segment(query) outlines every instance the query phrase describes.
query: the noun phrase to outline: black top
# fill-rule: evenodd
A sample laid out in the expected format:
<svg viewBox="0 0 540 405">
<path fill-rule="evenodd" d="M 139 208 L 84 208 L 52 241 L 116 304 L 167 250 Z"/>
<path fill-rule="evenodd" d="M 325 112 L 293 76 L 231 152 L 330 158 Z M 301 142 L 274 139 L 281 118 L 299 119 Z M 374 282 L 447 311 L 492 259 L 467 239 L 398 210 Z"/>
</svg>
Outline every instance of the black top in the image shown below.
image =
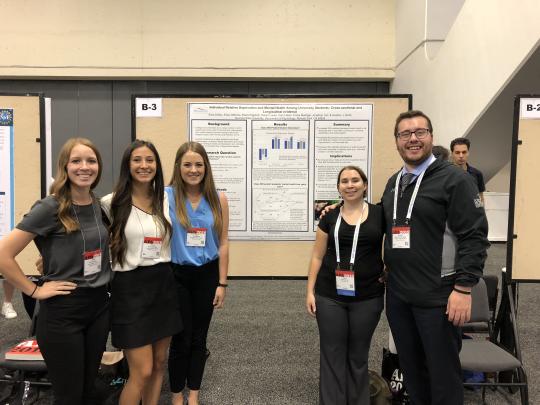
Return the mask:
<svg viewBox="0 0 540 405">
<path fill-rule="evenodd" d="M 383 271 L 382 252 L 382 240 L 385 228 L 382 207 L 369 204 L 369 211 L 367 219 L 361 225 L 358 238 L 355 261 L 353 269 L 355 274 L 355 296 L 342 296 L 337 294 L 335 271 L 337 267 L 335 250 L 334 233 L 336 223 L 340 210 L 335 209 L 326 214 L 320 221 L 318 226 L 320 230 L 328 234 L 327 250 L 316 280 L 315 291 L 319 295 L 343 302 L 351 302 L 364 300 L 384 295 L 384 285 L 378 281 Z M 342 217 L 339 233 L 339 240 L 341 264 L 341 269 L 348 269 L 354 235 L 355 224 L 348 224 Z"/>
<path fill-rule="evenodd" d="M 109 257 L 109 242 L 108 229 L 103 225 L 101 208 L 98 202 L 85 206 L 73 205 L 73 208 L 76 212 L 82 230 L 66 233 L 57 215 L 59 203 L 54 197 L 48 196 L 34 204 L 29 213 L 25 214 L 21 222 L 17 225 L 18 229 L 35 234 L 34 242 L 43 258 L 43 272 L 45 281 L 52 281 L 65 280 L 75 282 L 81 287 L 99 287 L 105 285 L 110 281 L 111 273 Z M 86 277 L 83 273 L 84 264 L 83 255 L 84 245 L 87 251 L 92 251 L 101 248 L 102 252 L 101 271 Z"/>
<path fill-rule="evenodd" d="M 482 193 L 486 191 L 483 175 L 480 170 L 477 169 L 467 164 L 467 172 L 475 179 L 479 192 Z"/>
</svg>

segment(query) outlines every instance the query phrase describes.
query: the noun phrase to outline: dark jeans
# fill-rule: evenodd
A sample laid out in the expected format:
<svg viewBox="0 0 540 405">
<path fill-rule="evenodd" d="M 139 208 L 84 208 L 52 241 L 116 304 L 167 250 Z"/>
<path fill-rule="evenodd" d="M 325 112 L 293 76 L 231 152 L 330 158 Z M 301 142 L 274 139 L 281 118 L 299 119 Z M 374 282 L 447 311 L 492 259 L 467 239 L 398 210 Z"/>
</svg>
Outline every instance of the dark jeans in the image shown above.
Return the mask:
<svg viewBox="0 0 540 405">
<path fill-rule="evenodd" d="M 349 303 L 344 303 L 328 298 L 316 295 L 316 314 L 320 338 L 320 383 L 319 396 L 321 405 L 333 405 L 337 404 L 352 405 L 365 405 L 370 403 L 368 364 L 369 349 L 374 331 L 379 321 L 384 302 L 383 296 L 361 301 Z"/>
<path fill-rule="evenodd" d="M 458 353 L 461 349 L 461 333 L 460 328 L 454 327 L 445 313 L 447 307 L 421 307 L 412 305 L 401 300 L 387 288 L 386 313 L 398 353 L 400 363 L 404 376 L 404 383 L 413 405 L 455 405 L 464 404 L 461 366 Z"/>
<path fill-rule="evenodd" d="M 109 330 L 109 299 L 106 287 L 92 288 L 85 288 L 79 287 L 70 294 L 57 296 L 41 301 L 36 333 L 39 346 L 46 363 L 55 398 L 54 405 L 63 405 L 86 404 L 93 401 L 94 385 L 98 370 L 105 347 Z"/>
<path fill-rule="evenodd" d="M 202 266 L 185 266 L 173 264 L 173 272 L 175 276 L 180 310 L 184 327 L 182 332 L 173 336 L 169 352 L 169 375 L 171 391 L 175 393 L 181 392 L 187 383 L 188 389 L 199 391 L 206 361 L 206 341 L 209 327 L 213 312 L 213 301 L 219 280 L 219 261 L 215 260 Z"/>
</svg>

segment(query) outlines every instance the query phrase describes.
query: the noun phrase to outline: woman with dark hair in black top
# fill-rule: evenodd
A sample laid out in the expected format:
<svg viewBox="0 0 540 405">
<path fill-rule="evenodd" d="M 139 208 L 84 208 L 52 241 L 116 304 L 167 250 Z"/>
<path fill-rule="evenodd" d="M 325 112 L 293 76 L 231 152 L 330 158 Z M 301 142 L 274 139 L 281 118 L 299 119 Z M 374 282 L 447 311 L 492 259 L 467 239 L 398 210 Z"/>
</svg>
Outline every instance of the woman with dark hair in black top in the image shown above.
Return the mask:
<svg viewBox="0 0 540 405">
<path fill-rule="evenodd" d="M 383 306 L 384 285 L 379 280 L 383 271 L 381 252 L 384 232 L 384 219 L 381 207 L 369 204 L 364 199 L 367 188 L 367 178 L 362 170 L 354 166 L 346 166 L 339 172 L 337 186 L 343 201 L 343 206 L 327 213 L 319 222 L 308 277 L 306 304 L 308 313 L 317 318 L 320 337 L 320 404 L 369 405 L 368 355 L 372 336 L 378 323 Z"/>
</svg>

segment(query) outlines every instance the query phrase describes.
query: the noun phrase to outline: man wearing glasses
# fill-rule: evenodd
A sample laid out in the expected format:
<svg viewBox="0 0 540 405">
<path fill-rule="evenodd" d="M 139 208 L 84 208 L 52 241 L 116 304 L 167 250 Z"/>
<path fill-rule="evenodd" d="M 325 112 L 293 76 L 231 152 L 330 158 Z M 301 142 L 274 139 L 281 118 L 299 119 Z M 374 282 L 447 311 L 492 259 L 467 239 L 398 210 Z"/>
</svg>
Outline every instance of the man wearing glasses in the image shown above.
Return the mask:
<svg viewBox="0 0 540 405">
<path fill-rule="evenodd" d="M 384 259 L 388 272 L 386 313 L 396 345 L 404 375 L 405 386 L 414 405 L 443 404 L 454 405 L 463 404 L 462 376 L 459 355 L 461 345 L 461 326 L 470 319 L 471 307 L 470 291 L 481 276 L 488 246 L 486 216 L 472 177 L 452 164 L 435 158 L 432 153 L 433 131 L 430 119 L 420 111 L 407 111 L 397 118 L 394 133 L 397 149 L 405 165 L 388 180 L 382 199 L 387 224 Z"/>
</svg>

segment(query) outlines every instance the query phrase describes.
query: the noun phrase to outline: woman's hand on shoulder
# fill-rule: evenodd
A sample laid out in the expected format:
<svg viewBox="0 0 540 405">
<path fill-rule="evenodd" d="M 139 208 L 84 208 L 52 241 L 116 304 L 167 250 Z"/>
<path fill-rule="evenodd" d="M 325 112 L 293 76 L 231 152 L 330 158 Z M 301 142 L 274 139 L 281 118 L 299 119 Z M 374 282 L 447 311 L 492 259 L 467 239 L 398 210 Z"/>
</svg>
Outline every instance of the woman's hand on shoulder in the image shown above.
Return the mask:
<svg viewBox="0 0 540 405">
<path fill-rule="evenodd" d="M 37 288 L 32 295 L 32 298 L 41 299 L 46 299 L 54 296 L 61 295 L 67 295 L 77 288 L 77 284 L 67 281 L 49 281 L 38 287 Z"/>
<path fill-rule="evenodd" d="M 315 317 L 316 315 L 316 302 L 314 293 L 311 292 L 307 294 L 306 299 L 306 307 L 307 311 L 311 316 Z"/>
<path fill-rule="evenodd" d="M 224 307 L 224 303 L 226 292 L 226 288 L 224 287 L 218 286 L 216 289 L 215 296 L 213 302 L 214 308 L 218 309 L 222 309 Z"/>
</svg>

